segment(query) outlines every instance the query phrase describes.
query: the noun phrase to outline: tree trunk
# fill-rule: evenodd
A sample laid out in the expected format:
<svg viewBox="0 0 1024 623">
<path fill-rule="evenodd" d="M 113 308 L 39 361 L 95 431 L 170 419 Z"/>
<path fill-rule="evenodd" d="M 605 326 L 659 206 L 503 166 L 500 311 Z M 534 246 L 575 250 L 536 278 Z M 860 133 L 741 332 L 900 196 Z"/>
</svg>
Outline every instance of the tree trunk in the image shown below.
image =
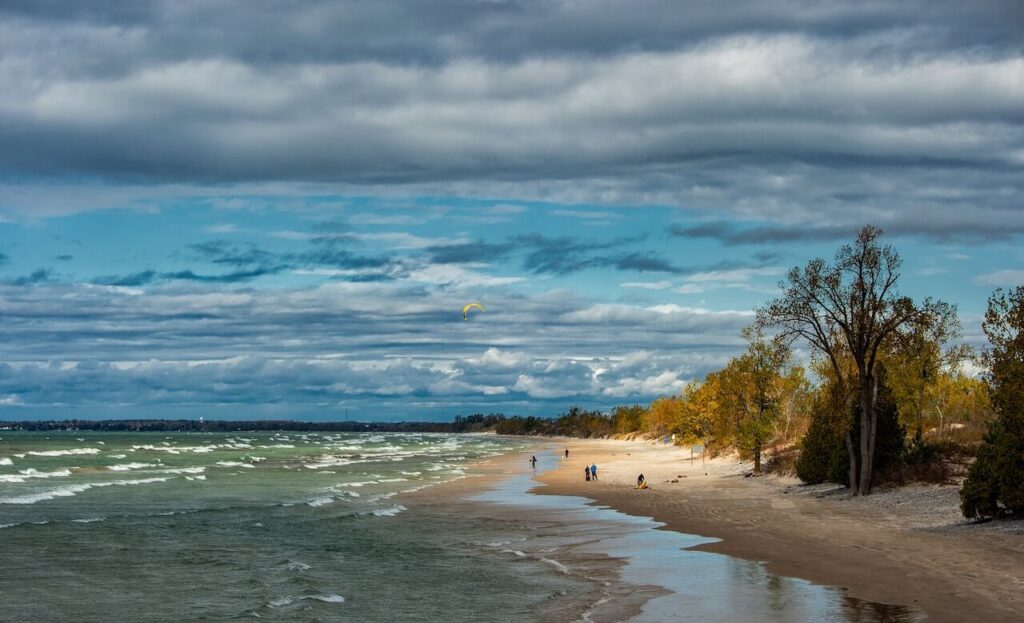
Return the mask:
<svg viewBox="0 0 1024 623">
<path fill-rule="evenodd" d="M 754 453 L 754 473 L 759 474 L 761 471 L 761 447 L 759 442 L 755 442 Z"/>
<path fill-rule="evenodd" d="M 860 438 L 860 469 L 859 492 L 862 496 L 870 493 L 873 467 L 873 456 L 877 418 L 875 411 L 875 379 L 869 375 L 862 376 L 861 393 Z"/>
<path fill-rule="evenodd" d="M 858 463 L 858 457 L 853 444 L 851 435 L 848 430 L 844 436 L 849 456 L 849 487 L 852 495 L 859 495 L 859 490 L 857 480 L 858 471 L 857 467 Z"/>
</svg>

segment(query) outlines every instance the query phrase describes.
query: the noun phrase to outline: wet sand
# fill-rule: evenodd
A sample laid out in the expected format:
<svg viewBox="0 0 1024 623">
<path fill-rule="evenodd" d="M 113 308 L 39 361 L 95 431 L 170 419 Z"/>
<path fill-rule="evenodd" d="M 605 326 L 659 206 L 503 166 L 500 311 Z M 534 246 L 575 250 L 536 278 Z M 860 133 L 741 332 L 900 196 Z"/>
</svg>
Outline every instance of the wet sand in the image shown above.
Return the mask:
<svg viewBox="0 0 1024 623">
<path fill-rule="evenodd" d="M 634 456 L 648 462 L 650 447 L 599 443 L 570 442 L 573 455 L 565 461 L 559 453 L 566 446 L 539 440 L 529 454 L 514 453 L 473 465 L 467 478 L 401 496 L 404 504 L 434 507 L 433 512 L 455 512 L 488 521 L 509 522 L 511 539 L 489 544 L 493 552 L 547 564 L 587 585 L 573 593 L 555 596 L 534 615 L 540 621 L 607 621 L 728 620 L 736 623 L 803 620 L 911 622 L 923 619 L 911 601 L 890 600 L 884 603 L 865 602 L 827 584 L 825 578 L 759 565 L 755 556 L 726 556 L 743 552 L 722 546 L 695 529 L 658 530 L 664 518 L 650 519 L 656 510 L 643 505 L 652 498 L 629 498 L 658 491 L 635 491 L 625 482 L 636 477 L 629 462 L 616 463 L 618 455 L 630 462 Z M 601 481 L 589 484 L 574 476 L 583 467 L 583 457 L 599 462 Z M 531 452 L 542 459 L 536 473 L 526 463 Z M 649 474 L 652 483 L 660 475 L 656 469 Z M 679 453 L 672 451 L 669 458 L 677 464 Z"/>
<path fill-rule="evenodd" d="M 727 459 L 689 462 L 689 451 L 649 442 L 562 440 L 559 448 L 570 448 L 570 457 L 537 479 L 543 483 L 534 493 L 583 496 L 631 515 L 654 518 L 670 530 L 722 539 L 696 548 L 762 562 L 772 574 L 802 578 L 821 584 L 846 587 L 852 596 L 875 602 L 913 606 L 926 612 L 929 621 L 1019 621 L 1024 619 L 1024 522 L 968 526 L 955 512 L 956 491 L 954 487 L 919 487 L 852 500 L 833 486 L 801 487 L 796 480 L 771 477 L 745 478 L 742 473 L 750 466 Z M 581 471 L 590 462 L 598 463 L 599 482 L 584 482 Z M 634 490 L 636 475 L 643 472 L 652 489 Z"/>
</svg>

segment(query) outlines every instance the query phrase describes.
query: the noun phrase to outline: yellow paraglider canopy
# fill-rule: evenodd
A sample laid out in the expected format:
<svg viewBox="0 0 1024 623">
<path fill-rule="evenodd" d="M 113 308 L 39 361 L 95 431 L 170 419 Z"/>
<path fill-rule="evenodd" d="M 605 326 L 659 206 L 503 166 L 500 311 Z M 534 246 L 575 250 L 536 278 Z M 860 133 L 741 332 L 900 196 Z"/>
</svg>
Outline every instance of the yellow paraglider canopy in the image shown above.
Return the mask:
<svg viewBox="0 0 1024 623">
<path fill-rule="evenodd" d="M 477 302 L 473 302 L 463 306 L 462 313 L 464 320 L 468 320 L 468 313 L 470 309 L 474 308 L 478 308 L 481 312 L 485 311 L 484 307 L 479 303 Z"/>
</svg>

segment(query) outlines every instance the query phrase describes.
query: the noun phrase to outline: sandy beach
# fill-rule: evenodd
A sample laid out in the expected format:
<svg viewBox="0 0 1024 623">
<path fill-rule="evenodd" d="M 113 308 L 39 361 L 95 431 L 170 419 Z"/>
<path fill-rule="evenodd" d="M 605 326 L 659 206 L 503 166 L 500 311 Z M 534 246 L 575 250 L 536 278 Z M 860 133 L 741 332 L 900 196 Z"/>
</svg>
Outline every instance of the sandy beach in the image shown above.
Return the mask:
<svg viewBox="0 0 1024 623">
<path fill-rule="evenodd" d="M 688 451 L 647 441 L 559 440 L 559 447 L 570 449 L 570 457 L 559 461 L 558 467 L 539 476 L 535 493 L 582 496 L 634 516 L 651 517 L 665 524 L 664 529 L 722 539 L 698 548 L 764 563 L 773 574 L 803 578 L 816 583 L 845 587 L 851 596 L 880 603 L 913 606 L 925 612 L 929 621 L 1019 621 L 1024 603 L 1024 526 L 1019 522 L 996 522 L 985 525 L 969 525 L 959 516 L 957 490 L 954 486 L 912 486 L 853 499 L 835 485 L 801 486 L 797 479 L 773 477 L 744 477 L 750 466 L 729 458 L 690 462 Z M 585 482 L 581 470 L 590 462 L 599 465 L 599 482 Z M 639 472 L 645 474 L 651 489 L 635 490 L 633 486 Z"/>
</svg>

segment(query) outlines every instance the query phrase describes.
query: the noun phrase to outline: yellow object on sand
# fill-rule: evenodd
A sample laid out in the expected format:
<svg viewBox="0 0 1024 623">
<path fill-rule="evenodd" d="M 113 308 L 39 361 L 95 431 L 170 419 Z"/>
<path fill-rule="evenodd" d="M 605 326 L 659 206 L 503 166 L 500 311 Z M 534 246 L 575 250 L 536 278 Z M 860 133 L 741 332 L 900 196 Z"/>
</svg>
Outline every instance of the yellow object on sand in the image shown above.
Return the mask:
<svg viewBox="0 0 1024 623">
<path fill-rule="evenodd" d="M 641 484 L 634 487 L 636 489 L 648 489 L 649 487 L 646 481 Z"/>
<path fill-rule="evenodd" d="M 481 303 L 473 302 L 468 304 L 463 307 L 462 312 L 464 320 L 468 320 L 468 313 L 470 309 L 474 308 L 478 308 L 482 312 L 486 311 L 485 310 Z"/>
</svg>

